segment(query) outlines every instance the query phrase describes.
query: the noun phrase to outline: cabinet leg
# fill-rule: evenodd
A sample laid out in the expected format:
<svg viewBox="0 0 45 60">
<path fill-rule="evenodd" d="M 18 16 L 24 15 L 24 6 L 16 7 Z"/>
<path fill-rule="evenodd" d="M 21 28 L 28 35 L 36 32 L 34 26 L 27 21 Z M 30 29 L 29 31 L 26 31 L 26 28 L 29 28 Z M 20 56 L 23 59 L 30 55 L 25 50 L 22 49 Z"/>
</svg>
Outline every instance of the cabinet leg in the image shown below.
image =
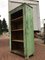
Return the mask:
<svg viewBox="0 0 45 60">
<path fill-rule="evenodd" d="M 29 56 L 24 58 L 26 59 L 24 60 L 29 60 Z"/>
</svg>

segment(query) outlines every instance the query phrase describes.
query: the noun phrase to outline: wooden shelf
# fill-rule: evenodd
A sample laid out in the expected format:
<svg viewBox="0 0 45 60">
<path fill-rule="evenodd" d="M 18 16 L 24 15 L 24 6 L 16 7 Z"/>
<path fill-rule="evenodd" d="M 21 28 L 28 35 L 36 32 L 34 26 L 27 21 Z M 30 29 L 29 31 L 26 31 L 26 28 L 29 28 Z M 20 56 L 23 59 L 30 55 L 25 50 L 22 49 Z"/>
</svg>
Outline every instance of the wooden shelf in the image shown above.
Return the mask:
<svg viewBox="0 0 45 60">
<path fill-rule="evenodd" d="M 14 41 L 19 42 L 23 42 L 23 40 L 11 40 Z"/>
<path fill-rule="evenodd" d="M 22 31 L 24 29 L 14 29 L 16 30 L 11 30 L 14 31 Z"/>
<path fill-rule="evenodd" d="M 24 55 L 24 53 L 20 50 L 21 51 L 15 50 L 11 50 L 11 52 L 22 55 L 23 57 Z"/>
<path fill-rule="evenodd" d="M 17 18 L 10 21 L 12 21 L 18 20 L 24 17 L 22 16 L 21 16 Z"/>
</svg>

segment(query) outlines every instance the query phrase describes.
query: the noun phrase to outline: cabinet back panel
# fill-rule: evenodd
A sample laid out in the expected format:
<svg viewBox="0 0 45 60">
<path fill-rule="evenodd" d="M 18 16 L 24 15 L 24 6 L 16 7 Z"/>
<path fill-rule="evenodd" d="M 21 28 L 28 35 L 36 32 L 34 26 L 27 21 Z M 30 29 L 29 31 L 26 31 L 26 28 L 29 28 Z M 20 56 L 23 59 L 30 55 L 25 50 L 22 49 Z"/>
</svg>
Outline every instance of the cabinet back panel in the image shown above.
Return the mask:
<svg viewBox="0 0 45 60">
<path fill-rule="evenodd" d="M 21 16 L 23 15 L 23 10 L 22 9 L 12 14 L 11 15 L 11 20 Z"/>
<path fill-rule="evenodd" d="M 18 31 L 20 32 L 16 31 L 18 32 L 12 32 L 12 37 L 11 35 L 12 40 L 23 40 L 23 31 Z"/>
<path fill-rule="evenodd" d="M 25 44 L 18 42 L 12 42 L 12 50 L 16 50 L 20 52 L 23 52 L 24 54 L 24 46 L 23 45 Z"/>
</svg>

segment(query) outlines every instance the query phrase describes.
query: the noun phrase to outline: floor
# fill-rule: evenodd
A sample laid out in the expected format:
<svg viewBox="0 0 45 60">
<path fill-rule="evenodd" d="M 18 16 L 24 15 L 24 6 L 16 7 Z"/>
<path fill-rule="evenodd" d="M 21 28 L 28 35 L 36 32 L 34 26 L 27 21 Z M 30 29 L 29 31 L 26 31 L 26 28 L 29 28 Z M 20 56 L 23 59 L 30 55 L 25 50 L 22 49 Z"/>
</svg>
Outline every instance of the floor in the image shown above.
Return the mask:
<svg viewBox="0 0 45 60">
<path fill-rule="evenodd" d="M 25 60 L 24 57 L 11 53 L 9 49 L 9 40 L 0 40 L 0 60 Z M 32 56 L 28 59 L 31 60 L 45 60 L 45 45 L 43 44 L 39 44 L 36 40 L 35 43 L 35 51 L 34 56 Z"/>
</svg>

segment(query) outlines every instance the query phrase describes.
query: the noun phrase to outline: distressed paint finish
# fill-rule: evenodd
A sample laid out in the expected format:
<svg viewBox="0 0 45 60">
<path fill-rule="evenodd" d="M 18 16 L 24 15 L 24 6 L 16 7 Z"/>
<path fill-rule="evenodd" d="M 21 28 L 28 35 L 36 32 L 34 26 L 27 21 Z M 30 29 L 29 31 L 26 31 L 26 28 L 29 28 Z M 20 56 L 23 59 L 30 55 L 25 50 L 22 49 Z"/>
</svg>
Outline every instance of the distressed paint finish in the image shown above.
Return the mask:
<svg viewBox="0 0 45 60">
<path fill-rule="evenodd" d="M 32 11 L 32 7 L 26 4 L 23 4 L 19 6 L 15 9 L 11 11 L 10 10 L 10 15 L 15 12 L 21 9 L 23 9 L 23 34 L 24 46 L 24 56 L 27 57 L 28 57 L 34 53 L 34 32 L 33 28 L 34 30 L 33 26 L 33 22 Z M 11 28 L 11 25 L 10 26 Z M 11 30 L 10 29 L 10 31 L 11 31 Z M 11 34 L 11 33 L 10 32 L 10 34 Z M 11 35 L 10 36 L 11 38 Z M 11 41 L 10 40 L 10 42 L 11 42 Z M 11 48 L 11 45 L 10 46 Z"/>
<path fill-rule="evenodd" d="M 26 24 L 26 35 L 25 33 L 26 37 L 27 47 L 27 56 L 28 56 L 34 53 L 34 36 L 33 23 L 33 17 L 32 12 L 32 8 L 28 6 L 26 6 L 26 22 L 25 20 Z"/>
<path fill-rule="evenodd" d="M 9 31 L 10 37 L 10 41 L 9 46 L 10 44 L 10 52 L 11 50 L 11 16 L 9 12 Z"/>
<path fill-rule="evenodd" d="M 26 9 L 24 4 L 23 9 L 23 33 L 24 45 L 24 55 L 27 56 L 27 52 L 26 47 L 27 43 L 26 45 L 26 40 L 25 37 L 26 39 L 25 32 L 25 23 L 26 17 L 26 13 L 25 9 Z"/>
<path fill-rule="evenodd" d="M 23 20 L 24 22 L 23 23 L 24 27 L 23 25 L 24 29 L 24 53 L 26 57 L 27 55 L 27 57 L 33 54 L 34 52 L 34 32 L 33 23 L 33 19 L 32 8 L 29 6 L 24 4 L 23 15 Z"/>
</svg>

